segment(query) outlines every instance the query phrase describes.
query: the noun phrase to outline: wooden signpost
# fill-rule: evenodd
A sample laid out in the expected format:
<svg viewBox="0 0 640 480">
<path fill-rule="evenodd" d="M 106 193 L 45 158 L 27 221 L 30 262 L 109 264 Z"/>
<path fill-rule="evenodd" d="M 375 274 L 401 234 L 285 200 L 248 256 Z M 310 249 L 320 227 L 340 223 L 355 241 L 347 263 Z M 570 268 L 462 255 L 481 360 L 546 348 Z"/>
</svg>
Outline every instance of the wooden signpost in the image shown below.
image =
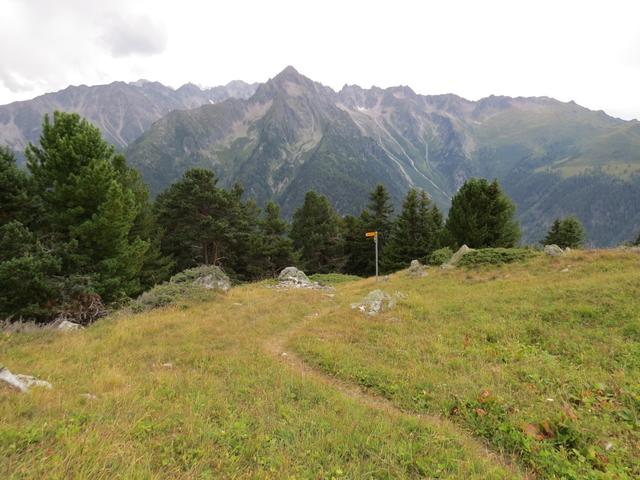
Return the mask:
<svg viewBox="0 0 640 480">
<path fill-rule="evenodd" d="M 375 251 L 375 265 L 376 279 L 376 283 L 378 280 L 378 275 L 379 271 L 378 264 L 378 233 L 377 231 L 374 231 L 370 232 L 366 232 L 365 235 L 366 238 L 372 238 L 374 239 Z"/>
</svg>

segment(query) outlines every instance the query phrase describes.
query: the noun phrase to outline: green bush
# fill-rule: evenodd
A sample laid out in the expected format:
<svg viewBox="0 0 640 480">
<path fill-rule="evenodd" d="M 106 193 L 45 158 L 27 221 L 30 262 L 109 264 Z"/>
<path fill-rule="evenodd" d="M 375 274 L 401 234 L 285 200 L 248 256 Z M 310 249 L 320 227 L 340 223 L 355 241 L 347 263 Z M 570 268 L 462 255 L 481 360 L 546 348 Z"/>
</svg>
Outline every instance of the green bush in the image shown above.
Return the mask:
<svg viewBox="0 0 640 480">
<path fill-rule="evenodd" d="M 431 253 L 426 261 L 430 265 L 437 265 L 435 266 L 441 265 L 449 261 L 453 254 L 452 249 L 448 247 L 444 247 L 436 250 Z"/>
<path fill-rule="evenodd" d="M 471 251 L 462 256 L 458 263 L 459 266 L 495 265 L 523 261 L 532 257 L 538 254 L 533 250 L 528 249 L 506 248 L 485 248 Z"/>
<path fill-rule="evenodd" d="M 210 298 L 218 291 L 216 288 L 207 288 L 203 285 L 197 283 L 197 280 L 209 276 L 228 282 L 228 278 L 219 267 L 207 265 L 197 267 L 185 270 L 173 276 L 169 281 L 155 286 L 150 290 L 140 295 L 132 304 L 133 311 L 139 312 L 174 304 L 183 300 L 202 300 Z"/>
</svg>

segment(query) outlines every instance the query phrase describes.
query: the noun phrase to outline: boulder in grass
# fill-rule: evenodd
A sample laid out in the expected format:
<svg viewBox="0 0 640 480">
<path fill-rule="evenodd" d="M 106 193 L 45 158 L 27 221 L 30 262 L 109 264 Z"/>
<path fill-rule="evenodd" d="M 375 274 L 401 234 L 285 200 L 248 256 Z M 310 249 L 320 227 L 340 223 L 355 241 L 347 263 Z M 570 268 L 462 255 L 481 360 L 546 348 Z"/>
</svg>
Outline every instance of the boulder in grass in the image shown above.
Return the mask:
<svg viewBox="0 0 640 480">
<path fill-rule="evenodd" d="M 475 250 L 470 248 L 465 244 L 460 247 L 457 252 L 455 252 L 449 260 L 449 261 L 443 264 L 441 268 L 447 269 L 456 266 L 457 264 L 464 255 Z"/>
<path fill-rule="evenodd" d="M 14 374 L 5 367 L 0 364 L 0 380 L 6 383 L 12 387 L 24 393 L 28 392 L 30 387 L 35 386 L 51 389 L 52 387 L 50 383 L 32 376 L 18 374 Z"/>
<path fill-rule="evenodd" d="M 278 277 L 278 282 L 273 288 L 286 290 L 293 289 L 310 289 L 321 290 L 329 292 L 336 290 L 332 287 L 322 285 L 317 282 L 310 280 L 304 272 L 294 267 L 285 267 L 280 273 Z"/>
<path fill-rule="evenodd" d="M 408 275 L 412 277 L 423 277 L 427 275 L 427 267 L 418 260 L 412 260 L 410 266 L 408 270 Z"/>
<path fill-rule="evenodd" d="M 406 295 L 400 292 L 397 292 L 392 296 L 381 290 L 377 289 L 370 292 L 361 302 L 352 304 L 350 308 L 356 309 L 369 316 L 374 316 L 380 313 L 394 308 L 398 299 L 406 298 Z"/>
<path fill-rule="evenodd" d="M 291 266 L 283 269 L 280 273 L 278 277 L 278 282 L 286 282 L 296 284 L 303 286 L 307 286 L 312 284 L 312 283 L 307 276 L 303 271 L 296 268 L 296 267 Z"/>
<path fill-rule="evenodd" d="M 63 320 L 56 326 L 57 330 L 64 331 L 73 331 L 85 329 L 82 325 L 67 320 Z"/>
<path fill-rule="evenodd" d="M 555 244 L 550 244 L 552 245 L 545 245 L 544 249 L 544 253 L 549 256 L 555 257 L 560 256 L 562 256 L 566 253 L 559 246 Z"/>
</svg>

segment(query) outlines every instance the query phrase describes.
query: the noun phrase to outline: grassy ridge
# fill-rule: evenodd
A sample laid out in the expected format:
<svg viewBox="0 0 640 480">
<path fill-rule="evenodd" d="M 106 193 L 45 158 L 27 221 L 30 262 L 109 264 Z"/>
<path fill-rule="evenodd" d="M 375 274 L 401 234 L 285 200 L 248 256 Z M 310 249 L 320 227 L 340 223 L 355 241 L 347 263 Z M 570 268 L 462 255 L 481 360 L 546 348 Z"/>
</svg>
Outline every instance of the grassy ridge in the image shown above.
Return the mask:
<svg viewBox="0 0 640 480">
<path fill-rule="evenodd" d="M 305 359 L 332 374 L 380 393 L 404 408 L 416 412 L 440 413 L 490 441 L 495 448 L 516 454 L 542 478 L 640 478 L 640 301 L 640 255 L 615 252 L 577 252 L 562 258 L 537 257 L 524 264 L 453 271 L 433 271 L 427 278 L 416 280 L 397 273 L 385 288 L 409 294 L 397 310 L 371 320 L 345 308 L 318 320 L 314 326 L 299 332 L 295 339 L 295 348 Z M 367 292 L 363 285 L 355 282 L 342 292 L 355 298 Z"/>
<path fill-rule="evenodd" d="M 266 282 L 235 288 L 228 293 L 136 315 L 123 313 L 102 321 L 84 331 L 64 334 L 53 331 L 0 335 L 0 361 L 16 373 L 33 374 L 54 384 L 53 390 L 33 390 L 25 396 L 0 386 L 0 478 L 437 478 L 500 479 L 524 478 L 523 471 L 534 470 L 539 478 L 614 479 L 639 478 L 640 467 L 640 254 L 613 252 L 575 252 L 563 258 L 536 257 L 523 262 L 446 270 L 433 268 L 425 278 L 414 279 L 401 272 L 377 285 L 373 279 L 322 278 L 335 285 L 336 291 L 271 289 Z M 349 306 L 376 287 L 407 294 L 394 310 L 369 318 Z M 344 395 L 335 378 L 385 397 L 407 414 Z M 294 367 L 279 349 L 292 351 L 327 375 L 324 383 Z M 515 455 L 518 466 L 498 461 L 500 451 Z M 437 422 L 414 414 L 430 414 L 445 419 Z M 490 452 L 477 447 L 476 438 L 487 442 Z"/>
<path fill-rule="evenodd" d="M 14 372 L 34 374 L 53 383 L 53 391 L 33 389 L 27 396 L 0 387 L 0 478 L 422 478 L 426 476 L 441 478 L 500 479 L 513 478 L 514 472 L 495 464 L 494 460 L 467 448 L 468 438 L 449 428 L 372 409 L 302 376 L 264 349 L 265 340 L 340 307 L 335 298 L 318 291 L 280 291 L 258 284 L 233 289 L 228 295 L 203 302 L 104 320 L 84 331 L 65 334 L 46 332 L 0 335 L 0 360 Z M 83 393 L 91 393 L 98 398 L 86 399 Z"/>
</svg>

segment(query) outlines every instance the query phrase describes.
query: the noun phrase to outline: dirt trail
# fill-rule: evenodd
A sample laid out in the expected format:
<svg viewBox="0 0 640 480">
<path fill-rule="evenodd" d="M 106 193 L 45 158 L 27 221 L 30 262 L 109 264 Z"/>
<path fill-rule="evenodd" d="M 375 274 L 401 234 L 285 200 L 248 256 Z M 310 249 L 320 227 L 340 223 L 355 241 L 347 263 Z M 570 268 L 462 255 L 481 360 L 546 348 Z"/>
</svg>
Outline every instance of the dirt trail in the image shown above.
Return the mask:
<svg viewBox="0 0 640 480">
<path fill-rule="evenodd" d="M 290 336 L 299 330 L 304 328 L 309 322 L 303 322 L 292 329 L 280 332 L 266 339 L 263 344 L 266 351 L 277 358 L 304 377 L 325 385 L 330 388 L 338 391 L 347 397 L 365 406 L 381 411 L 390 416 L 399 417 L 413 418 L 425 423 L 437 426 L 448 433 L 453 434 L 461 443 L 466 450 L 485 457 L 501 465 L 513 473 L 514 478 L 522 478 L 526 480 L 535 480 L 535 475 L 531 472 L 525 472 L 517 465 L 514 459 L 491 450 L 488 445 L 477 439 L 448 419 L 436 415 L 420 414 L 402 409 L 386 398 L 373 392 L 364 389 L 359 386 L 334 377 L 308 364 L 294 352 L 287 348 L 287 342 Z"/>
</svg>

